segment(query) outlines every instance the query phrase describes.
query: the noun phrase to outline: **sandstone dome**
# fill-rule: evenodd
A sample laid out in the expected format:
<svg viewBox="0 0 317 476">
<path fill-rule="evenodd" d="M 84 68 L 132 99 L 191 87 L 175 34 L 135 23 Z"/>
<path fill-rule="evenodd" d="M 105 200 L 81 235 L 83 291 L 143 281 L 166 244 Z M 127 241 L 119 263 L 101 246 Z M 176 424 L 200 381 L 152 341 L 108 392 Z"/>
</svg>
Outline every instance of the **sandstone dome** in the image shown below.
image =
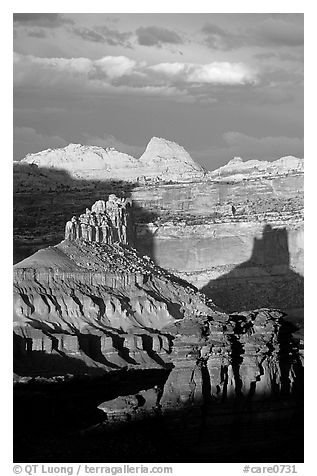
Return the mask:
<svg viewBox="0 0 317 476">
<path fill-rule="evenodd" d="M 161 138 L 153 137 L 148 144 L 145 151 L 139 160 L 141 164 L 150 169 L 153 174 L 157 174 L 158 172 L 165 173 L 175 174 L 194 173 L 199 172 L 203 173 L 204 169 L 192 159 L 188 152 L 181 146 L 174 142 Z"/>
<path fill-rule="evenodd" d="M 33 154 L 29 154 L 20 161 L 20 165 L 36 165 L 41 168 L 65 170 L 71 177 L 83 179 L 94 179 L 101 180 L 106 179 L 135 180 L 139 177 L 168 180 L 172 178 L 177 181 L 190 176 L 204 173 L 204 169 L 192 159 L 187 151 L 176 143 L 163 139 L 154 137 L 150 141 L 143 155 L 138 159 L 112 148 L 104 148 L 97 146 L 90 146 L 78 144 L 70 144 L 64 148 L 54 149 L 49 149 Z"/>
<path fill-rule="evenodd" d="M 119 152 L 112 148 L 105 149 L 97 146 L 87 146 L 79 144 L 70 144 L 64 148 L 54 149 L 49 149 L 33 154 L 28 154 L 20 163 L 36 164 L 40 167 L 55 168 L 66 170 L 72 174 L 81 171 L 97 170 L 110 171 L 114 169 L 129 168 L 133 168 L 138 166 L 138 160 L 127 154 Z"/>
</svg>

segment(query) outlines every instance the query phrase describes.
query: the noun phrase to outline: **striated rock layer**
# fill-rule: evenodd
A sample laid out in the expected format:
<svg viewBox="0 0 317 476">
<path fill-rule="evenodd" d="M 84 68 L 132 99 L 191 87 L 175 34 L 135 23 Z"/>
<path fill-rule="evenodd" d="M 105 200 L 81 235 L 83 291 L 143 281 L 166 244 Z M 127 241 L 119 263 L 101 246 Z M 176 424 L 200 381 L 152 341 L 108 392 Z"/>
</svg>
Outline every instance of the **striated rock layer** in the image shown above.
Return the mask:
<svg viewBox="0 0 317 476">
<path fill-rule="evenodd" d="M 14 217 L 14 228 L 16 260 L 21 259 L 47 244 L 55 244 L 62 239 L 64 223 L 73 215 L 78 214 L 94 200 L 106 200 L 112 192 L 120 196 L 129 196 L 133 203 L 134 240 L 128 241 L 143 253 L 149 255 L 159 265 L 184 278 L 206 293 L 215 303 L 229 312 L 240 310 L 250 310 L 262 307 L 275 307 L 282 308 L 297 318 L 302 316 L 303 300 L 303 159 L 285 157 L 273 162 L 257 161 L 246 161 L 236 158 L 223 167 L 198 178 L 192 177 L 189 182 L 178 177 L 178 182 L 170 183 L 141 182 L 129 183 L 122 181 L 105 182 L 102 177 L 97 181 L 75 179 L 59 169 L 27 166 L 32 170 L 26 173 L 25 166 L 20 165 L 15 176 Z M 181 147 L 160 139 L 153 138 L 144 154 L 153 171 L 158 163 L 168 172 L 167 179 L 174 170 L 179 170 L 178 159 L 184 166 L 192 167 L 187 153 L 180 151 Z"/>
<path fill-rule="evenodd" d="M 170 356 L 173 366 L 165 384 L 148 390 L 144 390 L 128 397 L 119 397 L 102 403 L 99 407 L 107 416 L 106 425 L 129 419 L 136 420 L 149 416 L 161 415 L 199 408 L 202 412 L 198 419 L 207 422 L 209 417 L 218 416 L 219 423 L 223 417 L 221 412 L 251 411 L 253 403 L 260 413 L 267 402 L 271 402 L 271 409 L 274 415 L 274 402 L 283 400 L 287 402 L 291 397 L 298 404 L 301 398 L 302 374 L 302 359 L 297 344 L 290 337 L 290 330 L 283 320 L 283 313 L 276 310 L 263 309 L 248 313 L 244 313 L 227 316 L 216 315 L 203 319 L 189 318 L 165 329 L 174 336 L 172 352 Z"/>
<path fill-rule="evenodd" d="M 120 243 L 102 244 L 81 239 L 72 239 L 39 251 L 14 266 L 14 367 L 15 461 L 144 461 L 236 461 L 237 456 L 245 459 L 251 448 L 258 451 L 259 441 L 269 441 L 268 458 L 272 459 L 276 438 L 286 453 L 283 461 L 289 461 L 288 450 L 296 441 L 296 451 L 301 459 L 300 436 L 302 421 L 303 358 L 300 340 L 292 336 L 293 328 L 284 319 L 284 313 L 277 310 L 263 309 L 229 315 L 221 311 L 202 293 L 193 286 L 154 264 L 149 258 Z M 290 421 L 292 430 L 285 433 L 283 429 Z M 256 461 L 261 460 L 256 452 L 252 454 Z M 236 434 L 241 435 L 237 444 Z"/>
<path fill-rule="evenodd" d="M 73 371 L 79 361 L 78 373 L 83 373 L 83 369 L 103 372 L 130 366 L 145 368 L 159 367 L 169 363 L 166 358 L 171 346 L 171 336 L 164 333 L 164 328 L 173 322 L 192 314 L 207 314 L 210 310 L 203 295 L 197 294 L 195 288 L 154 265 L 148 257 L 141 258 L 135 251 L 120 244 L 106 245 L 78 240 L 71 241 L 65 240 L 57 246 L 41 250 L 14 266 L 14 285 L 15 297 L 14 306 L 17 365 L 16 375 L 58 375 L 67 373 L 68 363 Z M 32 365 L 34 359 L 45 366 Z"/>
<path fill-rule="evenodd" d="M 15 236 L 31 243 L 38 236 L 34 249 L 62 240 L 65 222 L 96 200 L 106 200 L 111 193 L 132 199 L 131 217 L 134 229 L 130 240 L 145 256 L 122 244 L 102 244 L 75 238 L 38 251 L 14 266 L 15 307 L 14 352 L 16 409 L 21 461 L 51 461 L 59 455 L 59 461 L 82 461 L 83 454 L 102 456 L 111 461 L 122 447 L 136 441 L 133 452 L 134 461 L 146 460 L 165 461 L 166 454 L 174 461 L 175 447 L 181 461 L 201 461 L 200 454 L 208 461 L 236 461 L 237 453 L 242 460 L 263 461 L 262 449 L 271 441 L 271 448 L 266 454 L 269 461 L 274 461 L 274 447 L 278 448 L 277 462 L 284 447 L 283 461 L 294 461 L 294 449 L 301 445 L 303 368 L 302 332 L 296 333 L 279 308 L 297 313 L 302 306 L 303 210 L 303 174 L 299 169 L 285 174 L 250 176 L 237 180 L 207 179 L 195 182 L 140 186 L 115 183 L 76 181 L 62 173 L 65 182 L 59 190 L 18 192 L 15 196 Z M 150 432 L 129 424 L 147 421 L 148 417 L 155 417 L 155 426 L 150 422 Z M 160 446 L 166 441 L 159 458 L 150 446 Z M 117 438 L 112 429 L 124 423 L 124 429 Z M 56 450 L 58 440 L 66 443 Z M 74 437 L 74 430 L 80 430 L 80 437 Z M 144 447 L 138 452 L 138 438 Z M 32 176 L 41 177 L 40 168 Z M 216 304 L 226 309 L 227 313 L 220 311 Z M 59 171 L 54 177 L 59 185 Z M 72 442 L 72 453 L 66 452 Z M 205 292 L 199 293 L 194 284 Z"/>
<path fill-rule="evenodd" d="M 295 313 L 303 307 L 303 174 L 298 172 L 282 176 L 260 177 L 256 178 L 250 177 L 235 182 L 215 181 L 177 185 L 163 185 L 150 188 L 138 188 L 133 191 L 133 200 L 137 208 L 136 225 L 136 244 L 142 252 L 150 254 L 157 263 L 192 283 L 207 294 L 219 306 L 229 312 L 237 310 L 250 310 L 262 307 L 277 307 Z M 151 223 L 142 222 L 142 209 L 153 212 Z"/>
<path fill-rule="evenodd" d="M 171 410 L 190 405 L 206 405 L 213 400 L 228 401 L 242 397 L 255 399 L 270 398 L 284 393 L 290 395 L 294 392 L 301 376 L 301 361 L 299 348 L 289 333 L 283 331 L 286 325 L 279 311 L 262 310 L 228 316 L 216 308 L 207 298 L 191 285 L 158 267 L 147 257 L 141 257 L 132 249 L 120 244 L 108 245 L 77 240 L 71 241 L 66 240 L 56 246 L 40 251 L 14 266 L 15 365 L 16 381 L 22 382 L 28 379 L 101 375 L 122 369 L 169 369 L 171 373 L 163 387 L 154 389 L 156 397 L 151 393 L 142 397 L 146 402 L 149 397 L 153 408 Z"/>
</svg>

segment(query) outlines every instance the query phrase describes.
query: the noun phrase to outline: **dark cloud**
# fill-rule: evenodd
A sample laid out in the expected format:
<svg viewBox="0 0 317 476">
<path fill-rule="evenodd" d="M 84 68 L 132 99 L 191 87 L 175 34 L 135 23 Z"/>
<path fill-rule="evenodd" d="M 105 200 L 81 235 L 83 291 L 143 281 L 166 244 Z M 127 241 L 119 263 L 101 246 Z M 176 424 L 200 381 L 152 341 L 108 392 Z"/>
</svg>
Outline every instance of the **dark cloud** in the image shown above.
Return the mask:
<svg viewBox="0 0 317 476">
<path fill-rule="evenodd" d="M 128 41 L 132 36 L 132 32 L 121 32 L 117 30 L 111 29 L 104 25 L 105 26 L 100 26 L 96 27 L 96 29 L 99 33 L 103 35 L 107 43 L 114 46 L 121 45 L 119 46 L 131 47 L 131 45 Z"/>
<path fill-rule="evenodd" d="M 14 159 L 19 160 L 23 158 L 27 153 L 34 153 L 49 148 L 65 147 L 68 143 L 62 137 L 58 136 L 51 136 L 40 133 L 33 128 L 29 127 L 14 127 Z"/>
<path fill-rule="evenodd" d="M 253 57 L 260 60 L 264 60 L 275 59 L 279 61 L 300 62 L 304 61 L 302 55 L 297 55 L 286 53 L 282 53 L 270 51 L 267 52 L 259 53 L 253 55 Z"/>
<path fill-rule="evenodd" d="M 30 26 L 39 26 L 49 28 L 57 28 L 65 24 L 73 24 L 74 22 L 69 18 L 64 15 L 56 13 L 14 13 L 13 16 L 14 23 L 17 25 Z"/>
<path fill-rule="evenodd" d="M 263 21 L 253 32 L 255 40 L 259 42 L 259 44 L 281 46 L 301 46 L 304 42 L 304 32 L 303 17 L 298 17 L 298 21 L 295 22 L 276 17 L 272 17 Z"/>
<path fill-rule="evenodd" d="M 226 144 L 233 150 L 235 155 L 239 155 L 248 158 L 248 159 L 255 158 L 270 160 L 282 157 L 288 155 L 293 155 L 299 157 L 303 157 L 303 139 L 295 137 L 287 137 L 283 136 L 271 137 L 263 137 L 257 138 L 238 132 L 227 132 L 223 134 L 223 138 Z"/>
<path fill-rule="evenodd" d="M 202 31 L 205 35 L 204 41 L 207 46 L 213 49 L 222 50 L 227 50 L 232 49 L 243 46 L 245 43 L 245 37 L 241 34 L 239 35 L 226 31 L 214 24 L 207 23 L 203 26 Z"/>
<path fill-rule="evenodd" d="M 141 27 L 136 30 L 137 39 L 139 44 L 145 46 L 156 46 L 160 47 L 164 44 L 183 44 L 182 38 L 174 31 L 159 27 L 153 26 L 147 27 Z"/>
<path fill-rule="evenodd" d="M 128 40 L 131 38 L 132 34 L 131 32 L 121 32 L 117 30 L 111 29 L 105 25 L 103 26 L 97 26 L 93 29 L 85 27 L 78 26 L 72 28 L 72 33 L 84 40 L 93 42 L 102 43 L 106 43 L 112 46 L 123 46 L 127 48 L 131 48 L 131 45 Z"/>
<path fill-rule="evenodd" d="M 48 36 L 47 31 L 42 28 L 38 28 L 34 27 L 36 28 L 31 28 L 27 30 L 27 35 L 31 37 L 38 38 L 45 38 Z"/>
<path fill-rule="evenodd" d="M 105 134 L 101 137 L 95 136 L 88 134 L 83 134 L 84 137 L 82 142 L 86 145 L 98 146 L 103 148 L 112 147 L 119 151 L 133 156 L 138 157 L 144 152 L 144 146 L 136 146 L 123 143 L 112 135 Z"/>
<path fill-rule="evenodd" d="M 292 155 L 301 158 L 304 154 L 304 142 L 302 138 L 285 136 L 273 136 L 257 137 L 251 136 L 238 132 L 224 132 L 222 136 L 223 143 L 204 150 L 190 150 L 191 156 L 206 168 L 212 170 L 223 164 L 228 162 L 233 156 L 239 156 L 246 160 L 250 160 L 254 159 L 272 161 L 288 155 Z"/>
<path fill-rule="evenodd" d="M 91 29 L 84 27 L 75 27 L 71 30 L 75 35 L 81 37 L 83 40 L 88 41 L 102 43 L 106 42 L 104 36 L 97 32 Z"/>
<path fill-rule="evenodd" d="M 270 46 L 279 47 L 294 47 L 303 45 L 304 39 L 304 33 L 303 16 L 300 14 L 292 16 L 282 17 L 278 15 L 270 16 L 261 22 L 247 29 L 236 32 L 225 30 L 214 24 L 206 23 L 201 30 L 204 36 L 204 43 L 212 49 L 221 50 L 231 50 L 245 46 L 251 46 L 266 47 Z"/>
</svg>

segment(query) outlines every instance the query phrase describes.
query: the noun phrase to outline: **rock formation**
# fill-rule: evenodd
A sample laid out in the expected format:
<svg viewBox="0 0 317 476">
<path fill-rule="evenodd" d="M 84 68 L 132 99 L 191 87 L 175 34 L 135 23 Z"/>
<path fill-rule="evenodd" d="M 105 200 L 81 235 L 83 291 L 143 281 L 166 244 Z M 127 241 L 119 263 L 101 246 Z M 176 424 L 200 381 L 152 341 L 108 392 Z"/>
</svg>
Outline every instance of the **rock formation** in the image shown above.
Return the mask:
<svg viewBox="0 0 317 476">
<path fill-rule="evenodd" d="M 192 313 L 208 313 L 209 309 L 203 295 L 198 294 L 193 287 L 154 265 L 149 258 L 142 258 L 133 250 L 118 243 L 111 245 L 81 240 L 66 240 L 56 246 L 42 250 L 14 266 L 15 278 L 15 333 L 17 337 L 18 367 L 26 365 L 25 351 L 57 352 L 56 356 L 68 355 L 68 351 L 92 368 L 98 367 L 105 372 L 115 368 L 134 366 L 149 367 L 164 365 L 164 361 L 159 357 L 161 351 L 165 354 L 170 351 L 171 339 L 163 330 L 165 326 Z M 35 366 L 30 368 L 32 374 L 41 375 L 41 370 Z M 28 345 L 28 340 L 35 339 L 35 344 Z M 67 359 L 62 374 L 67 370 Z M 66 355 L 58 353 L 66 351 Z M 50 369 L 48 360 L 48 374 Z"/>
<path fill-rule="evenodd" d="M 139 441 L 131 450 L 136 461 L 146 460 L 143 456 L 159 460 L 153 450 L 164 443 L 161 455 L 184 457 L 178 461 L 201 461 L 200 456 L 216 461 L 258 460 L 263 457 L 263 445 L 271 444 L 269 455 L 276 449 L 276 461 L 280 461 L 282 439 L 287 461 L 292 461 L 300 439 L 303 377 L 303 333 L 290 324 L 290 317 L 299 322 L 303 304 L 303 175 L 301 162 L 285 159 L 270 164 L 271 171 L 236 160 L 227 171 L 198 177 L 193 173 L 188 181 L 170 183 L 156 182 L 155 176 L 140 185 L 120 181 L 106 182 L 101 171 L 99 181 L 90 180 L 97 172 L 80 181 L 57 169 L 25 164 L 17 167 L 15 196 L 14 231 L 21 260 L 14 267 L 14 357 L 16 410 L 22 451 L 21 461 L 35 461 L 38 455 L 46 461 L 65 461 L 76 453 L 78 461 L 95 449 L 98 458 L 106 453 L 109 461 L 133 440 Z M 126 246 L 124 233 L 120 232 L 122 200 L 127 195 L 132 202 L 127 223 L 133 222 L 133 240 L 128 239 L 139 251 Z M 173 168 L 174 154 L 165 150 L 164 166 Z M 145 433 L 144 427 L 129 425 L 136 419 L 139 426 L 152 417 Z M 125 429 L 119 434 L 111 431 L 121 423 Z M 110 230 L 102 229 L 102 218 L 107 218 Z M 56 245 L 63 237 L 67 220 L 67 239 Z M 155 158 L 155 141 L 150 148 Z M 71 444 L 73 453 L 64 453 Z M 86 434 L 95 436 L 91 442 Z"/>
<path fill-rule="evenodd" d="M 232 444 L 237 445 L 236 434 L 243 434 L 243 427 L 262 436 L 265 421 L 272 439 L 272 425 L 280 440 L 280 427 L 291 421 L 296 430 L 296 446 L 301 418 L 303 379 L 303 355 L 301 338 L 293 335 L 294 329 L 284 318 L 284 313 L 273 308 L 226 314 L 194 286 L 158 266 L 147 256 L 143 256 L 122 242 L 99 241 L 100 231 L 82 231 L 81 225 L 92 214 L 97 217 L 109 216 L 110 222 L 116 224 L 117 211 L 123 204 L 114 195 L 107 202 L 99 200 L 83 215 L 81 224 L 72 219 L 67 228 L 68 238 L 57 245 L 40 250 L 14 266 L 14 376 L 16 453 L 19 461 L 43 461 L 90 458 L 96 454 L 95 460 L 106 454 L 109 461 L 116 455 L 109 441 L 118 440 L 119 447 L 126 438 L 131 443 L 130 431 L 142 447 L 141 460 L 148 458 L 146 442 L 158 435 L 153 447 L 160 448 L 167 435 L 172 435 L 182 459 L 192 461 L 192 452 L 202 453 L 208 458 L 219 458 L 219 448 L 227 455 L 231 446 L 227 438 L 233 431 Z M 249 452 L 253 437 L 248 434 L 244 456 Z M 160 458 L 166 457 L 166 449 L 162 448 Z M 217 437 L 217 448 L 210 450 L 215 443 L 215 433 Z"/>
<path fill-rule="evenodd" d="M 19 260 L 41 247 L 58 243 L 63 237 L 65 222 L 74 214 L 80 214 L 91 200 L 100 200 L 114 193 L 118 196 L 129 195 L 133 201 L 132 213 L 135 231 L 132 242 L 135 247 L 152 258 L 161 266 L 191 282 L 213 299 L 215 303 L 229 312 L 267 307 L 281 308 L 296 318 L 302 316 L 303 300 L 303 159 L 285 157 L 272 162 L 258 161 L 246 161 L 236 158 L 227 165 L 205 175 L 196 178 L 197 167 L 192 167 L 186 153 L 180 151 L 180 146 L 153 138 L 140 162 L 150 161 L 153 172 L 157 162 L 162 165 L 161 171 L 168 166 L 170 171 L 166 176 L 167 181 L 172 170 L 180 170 L 177 158 L 182 157 L 183 170 L 196 170 L 186 183 L 179 175 L 181 182 L 166 183 L 152 180 L 136 183 L 103 181 L 102 174 L 98 175 L 99 181 L 82 180 L 72 179 L 65 173 L 53 168 L 47 169 L 27 164 L 16 166 L 22 173 L 15 173 L 16 192 L 14 198 L 14 235 Z M 36 156 L 27 160 L 40 163 L 45 154 Z M 41 205 L 37 206 L 37 194 L 45 190 L 41 195 Z M 132 164 L 129 171 L 136 170 Z M 125 171 L 121 179 L 127 176 Z"/>
<path fill-rule="evenodd" d="M 119 419 L 125 420 L 128 414 L 132 419 L 140 419 L 150 415 L 174 413 L 185 408 L 201 408 L 203 420 L 215 412 L 222 412 L 221 406 L 229 411 L 236 407 L 237 403 L 248 406 L 252 403 L 267 401 L 301 394 L 302 376 L 302 361 L 295 342 L 291 338 L 281 312 L 276 310 L 263 309 L 257 311 L 226 316 L 220 314 L 204 319 L 189 318 L 165 328 L 165 331 L 174 336 L 172 350 L 169 358 L 174 365 L 163 387 L 140 392 L 128 397 L 119 397 L 103 403 L 98 407 L 107 414 L 107 422 L 111 424 Z"/>
<path fill-rule="evenodd" d="M 230 312 L 238 310 L 250 310 L 263 307 L 283 308 L 286 312 L 302 314 L 303 302 L 303 173 L 300 167 L 284 164 L 282 174 L 262 170 L 261 174 L 244 173 L 235 175 L 235 180 L 220 178 L 185 184 L 158 185 L 139 188 L 132 191 L 133 202 L 138 208 L 136 223 L 136 246 L 144 253 L 150 254 L 157 263 L 202 289 L 216 304 Z M 142 217 L 143 209 L 153 217 L 150 223 L 143 222 Z M 277 161 L 270 164 L 274 170 Z"/>
<path fill-rule="evenodd" d="M 148 177 L 158 177 L 163 176 L 170 180 L 175 180 L 187 177 L 194 178 L 195 174 L 199 177 L 202 177 L 204 173 L 204 169 L 192 159 L 188 152 L 182 147 L 174 142 L 169 141 L 161 138 L 153 137 L 147 146 L 145 151 L 138 161 L 147 171 L 143 174 Z"/>
<path fill-rule="evenodd" d="M 244 179 L 267 176 L 265 177 L 280 175 L 285 175 L 297 173 L 303 173 L 304 169 L 304 159 L 300 159 L 292 156 L 287 156 L 272 162 L 261 160 L 249 160 L 244 162 L 242 158 L 236 156 L 225 165 L 207 174 L 209 178 L 219 180 L 229 180 L 240 181 Z"/>
<path fill-rule="evenodd" d="M 65 240 L 72 240 L 80 239 L 92 242 L 110 244 L 117 242 L 128 244 L 127 232 L 128 226 L 128 209 L 131 205 L 130 199 L 121 199 L 111 194 L 106 202 L 103 200 L 98 200 L 92 206 L 91 210 L 86 207 L 86 212 L 82 214 L 78 217 L 74 216 L 66 223 L 65 230 Z"/>
<path fill-rule="evenodd" d="M 289 332 L 282 331 L 287 326 L 280 311 L 260 310 L 249 313 L 225 314 L 193 286 L 158 267 L 147 257 L 142 257 L 134 250 L 122 244 L 107 244 L 86 240 L 66 240 L 55 246 L 41 250 L 14 266 L 14 338 L 16 381 L 21 384 L 29 379 L 68 379 L 76 376 L 103 375 L 123 369 L 165 369 L 171 373 L 163 387 L 154 389 L 142 397 L 148 405 L 164 411 L 174 411 L 183 407 L 208 405 L 214 401 L 227 402 L 242 398 L 261 400 L 285 393 L 291 395 L 300 388 L 301 362 L 299 348 Z M 136 401 L 131 397 L 123 413 L 134 410 Z M 105 210 L 106 206 L 101 202 L 94 205 L 94 210 Z M 111 416 L 110 403 L 103 408 Z"/>
<path fill-rule="evenodd" d="M 31 165 L 42 168 L 64 170 L 73 178 L 89 180 L 104 180 L 115 179 L 131 181 L 155 180 L 176 181 L 192 178 L 196 176 L 203 177 L 204 169 L 193 160 L 185 149 L 177 144 L 168 140 L 154 137 L 150 141 L 143 155 L 138 159 L 110 148 L 105 149 L 101 147 L 76 144 L 70 144 L 64 148 L 54 150 L 50 149 L 34 154 L 29 154 L 20 162 L 20 166 Z M 17 171 L 20 167 L 16 162 Z"/>
<path fill-rule="evenodd" d="M 111 171 L 127 169 L 130 170 L 138 166 L 138 160 L 127 154 L 119 152 L 112 148 L 105 149 L 97 146 L 86 146 L 79 144 L 70 144 L 64 148 L 56 149 L 49 149 L 33 154 L 28 154 L 21 162 L 21 164 L 34 164 L 41 167 L 65 170 L 76 177 L 85 176 L 87 179 L 97 173 L 107 175 Z"/>
</svg>

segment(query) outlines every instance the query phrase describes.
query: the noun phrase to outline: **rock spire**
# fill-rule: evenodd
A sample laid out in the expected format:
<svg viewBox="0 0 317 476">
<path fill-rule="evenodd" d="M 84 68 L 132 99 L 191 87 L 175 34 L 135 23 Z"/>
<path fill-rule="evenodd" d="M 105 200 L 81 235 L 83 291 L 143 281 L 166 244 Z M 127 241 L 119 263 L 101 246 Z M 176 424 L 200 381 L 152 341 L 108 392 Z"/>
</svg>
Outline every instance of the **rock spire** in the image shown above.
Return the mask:
<svg viewBox="0 0 317 476">
<path fill-rule="evenodd" d="M 65 239 L 71 241 L 80 239 L 85 241 L 109 244 L 116 242 L 127 244 L 128 242 L 127 234 L 128 220 L 128 212 L 131 205 L 131 200 L 117 197 L 112 193 L 106 202 L 103 200 L 98 200 L 92 205 L 91 210 L 87 207 L 85 212 L 78 217 L 74 216 L 65 224 Z"/>
</svg>

